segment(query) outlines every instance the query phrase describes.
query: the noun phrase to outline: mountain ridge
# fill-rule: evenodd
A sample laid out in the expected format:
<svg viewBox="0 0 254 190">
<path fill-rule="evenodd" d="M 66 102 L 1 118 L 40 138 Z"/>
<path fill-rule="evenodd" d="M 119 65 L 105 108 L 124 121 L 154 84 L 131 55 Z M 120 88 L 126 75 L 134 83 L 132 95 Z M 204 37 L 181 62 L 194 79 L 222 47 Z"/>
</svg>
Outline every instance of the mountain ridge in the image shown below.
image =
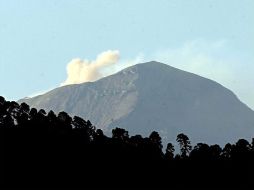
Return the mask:
<svg viewBox="0 0 254 190">
<path fill-rule="evenodd" d="M 112 75 L 100 79 L 94 82 L 88 82 L 80 84 L 70 85 L 57 88 L 45 94 L 33 98 L 20 100 L 19 102 L 25 102 L 33 107 L 45 109 L 47 111 L 52 110 L 58 112 L 65 111 L 72 115 L 77 115 L 90 120 L 98 127 L 109 133 L 113 127 L 119 127 L 126 128 L 131 134 L 138 133 L 143 135 L 147 135 L 154 130 L 160 132 L 164 139 L 168 141 L 175 137 L 177 133 L 184 132 L 192 136 L 194 142 L 199 141 L 222 144 L 227 141 L 231 141 L 240 137 L 249 138 L 254 134 L 254 112 L 247 105 L 243 104 L 233 92 L 222 85 L 214 81 L 167 65 L 159 62 L 151 61 L 152 62 L 138 64 L 122 70 Z"/>
</svg>

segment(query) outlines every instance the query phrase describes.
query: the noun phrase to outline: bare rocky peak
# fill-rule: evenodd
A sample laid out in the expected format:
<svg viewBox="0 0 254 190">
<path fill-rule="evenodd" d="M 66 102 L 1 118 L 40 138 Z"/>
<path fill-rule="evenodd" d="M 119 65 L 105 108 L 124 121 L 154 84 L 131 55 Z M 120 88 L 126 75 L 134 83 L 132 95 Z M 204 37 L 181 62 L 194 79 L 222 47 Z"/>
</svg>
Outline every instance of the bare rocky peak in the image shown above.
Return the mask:
<svg viewBox="0 0 254 190">
<path fill-rule="evenodd" d="M 127 68 L 113 75 L 106 77 L 94 82 L 66 86 L 55 89 L 43 95 L 28 99 L 24 99 L 19 101 L 28 103 L 31 107 L 42 108 L 47 111 L 52 110 L 56 112 L 65 111 L 72 115 L 77 115 L 90 120 L 96 127 L 104 129 L 105 133 L 110 133 L 111 129 L 115 127 L 125 128 L 132 134 L 141 134 L 145 136 L 149 135 L 154 130 L 159 132 L 163 138 L 164 142 L 174 141 L 178 133 L 184 133 L 188 135 L 194 143 L 202 141 L 202 142 L 223 144 L 227 142 L 233 142 L 240 138 L 251 138 L 254 134 L 254 112 L 239 100 L 231 91 L 219 84 L 213 81 L 188 72 L 183 71 L 158 62 L 153 61 L 146 63 L 138 64 L 134 66 Z"/>
</svg>

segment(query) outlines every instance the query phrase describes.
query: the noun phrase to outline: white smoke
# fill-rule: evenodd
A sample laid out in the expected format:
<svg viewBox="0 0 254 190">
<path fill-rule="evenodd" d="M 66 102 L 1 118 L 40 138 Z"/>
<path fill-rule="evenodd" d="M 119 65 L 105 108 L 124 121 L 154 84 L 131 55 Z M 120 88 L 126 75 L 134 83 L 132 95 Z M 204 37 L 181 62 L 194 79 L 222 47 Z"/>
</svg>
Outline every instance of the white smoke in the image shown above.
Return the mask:
<svg viewBox="0 0 254 190">
<path fill-rule="evenodd" d="M 67 66 L 67 76 L 68 74 L 66 81 L 61 84 L 61 86 L 73 84 L 79 84 L 85 82 L 91 82 L 99 79 L 104 76 L 102 71 L 107 67 L 113 65 L 117 63 L 119 59 L 119 51 L 117 50 L 109 50 L 104 52 L 103 52 L 97 56 L 96 60 L 92 61 L 86 60 L 82 60 L 79 58 L 74 59 L 69 62 Z"/>
</svg>

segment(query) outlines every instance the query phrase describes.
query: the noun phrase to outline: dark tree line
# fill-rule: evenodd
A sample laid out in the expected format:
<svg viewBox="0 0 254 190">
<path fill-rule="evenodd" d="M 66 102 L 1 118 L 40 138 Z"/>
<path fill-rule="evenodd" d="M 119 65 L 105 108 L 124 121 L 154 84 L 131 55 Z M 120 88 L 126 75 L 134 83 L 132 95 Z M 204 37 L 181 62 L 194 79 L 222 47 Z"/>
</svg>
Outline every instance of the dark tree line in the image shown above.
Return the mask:
<svg viewBox="0 0 254 190">
<path fill-rule="evenodd" d="M 57 115 L 52 111 L 46 113 L 43 109 L 39 110 L 29 107 L 26 103 L 19 104 L 13 101 L 7 101 L 0 95 L 0 119 L 1 159 L 3 175 L 1 185 L 8 186 L 38 186 L 47 187 L 51 185 L 55 186 L 112 187 L 131 187 L 135 186 L 142 187 L 158 187 L 162 186 L 171 187 L 178 187 L 185 186 L 189 187 L 202 186 L 247 186 L 252 185 L 254 177 L 254 140 L 250 143 L 244 139 L 240 139 L 234 144 L 227 144 L 222 148 L 218 145 L 210 145 L 203 143 L 199 143 L 192 148 L 190 140 L 185 134 L 179 134 L 176 139 L 180 146 L 180 150 L 179 154 L 175 154 L 175 148 L 172 143 L 168 143 L 164 153 L 160 135 L 154 130 L 149 137 L 142 137 L 141 135 L 129 136 L 128 131 L 120 128 L 116 128 L 112 130 L 112 137 L 105 136 L 101 129 L 96 129 L 89 120 L 85 120 L 77 116 L 71 117 L 66 112 L 61 112 Z"/>
</svg>

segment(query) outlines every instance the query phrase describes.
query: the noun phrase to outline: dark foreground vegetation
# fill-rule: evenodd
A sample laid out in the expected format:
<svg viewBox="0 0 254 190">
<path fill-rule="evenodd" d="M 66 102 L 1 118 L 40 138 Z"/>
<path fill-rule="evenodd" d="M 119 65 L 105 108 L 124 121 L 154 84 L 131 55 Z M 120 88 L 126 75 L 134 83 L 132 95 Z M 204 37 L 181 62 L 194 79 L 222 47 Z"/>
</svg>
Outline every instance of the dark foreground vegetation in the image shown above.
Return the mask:
<svg viewBox="0 0 254 190">
<path fill-rule="evenodd" d="M 119 188 L 128 187 L 164 187 L 168 188 L 195 187 L 252 187 L 254 183 L 254 142 L 250 143 L 246 140 L 240 139 L 234 144 L 227 144 L 223 149 L 218 145 L 208 145 L 204 143 L 199 143 L 192 147 L 189 138 L 183 134 L 179 134 L 176 139 L 181 148 L 179 154 L 174 154 L 174 147 L 170 142 L 163 152 L 161 138 L 157 132 L 152 132 L 150 136 L 145 138 L 140 135 L 130 136 L 126 130 L 119 128 L 112 129 L 112 137 L 105 136 L 102 130 L 96 128 L 88 121 L 76 116 L 72 118 L 65 112 L 61 112 L 57 115 L 51 111 L 47 113 L 43 110 L 30 109 L 27 104 L 6 101 L 3 97 L 0 97 L 0 142 L 1 150 L 0 154 L 1 160 L 1 186 L 10 187 L 111 187 Z"/>
</svg>

